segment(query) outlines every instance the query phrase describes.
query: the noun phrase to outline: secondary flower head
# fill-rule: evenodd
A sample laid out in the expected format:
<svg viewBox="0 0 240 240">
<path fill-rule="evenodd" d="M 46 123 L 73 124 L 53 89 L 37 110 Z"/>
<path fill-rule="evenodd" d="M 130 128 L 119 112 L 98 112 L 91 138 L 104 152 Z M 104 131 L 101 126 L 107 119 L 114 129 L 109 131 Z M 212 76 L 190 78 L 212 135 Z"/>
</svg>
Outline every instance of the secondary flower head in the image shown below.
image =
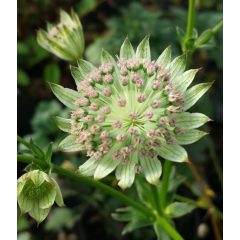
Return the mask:
<svg viewBox="0 0 240 240">
<path fill-rule="evenodd" d="M 47 216 L 49 212 L 51 207 L 54 203 L 54 200 L 60 206 L 64 205 L 61 193 L 58 185 L 56 181 L 43 172 L 38 170 L 34 170 L 25 174 L 18 179 L 17 186 L 17 194 L 18 204 L 22 213 L 28 213 L 32 217 L 38 222 L 42 222 Z"/>
<path fill-rule="evenodd" d="M 90 159 L 79 167 L 79 173 L 86 176 L 92 176 L 96 179 L 101 179 L 115 170 L 119 186 L 124 189 L 132 185 L 136 173 L 143 174 L 148 182 L 156 184 L 160 178 L 162 170 L 160 158 L 172 161 L 179 162 L 187 161 L 188 157 L 184 148 L 179 145 L 192 144 L 207 133 L 194 129 L 208 122 L 209 118 L 202 114 L 185 112 L 210 88 L 211 83 L 199 84 L 188 89 L 197 71 L 195 69 L 184 72 L 185 66 L 185 56 L 180 56 L 171 61 L 171 47 L 167 48 L 155 62 L 151 57 L 148 36 L 139 45 L 135 51 L 127 38 L 121 47 L 120 54 L 116 60 L 105 51 L 102 52 L 102 64 L 97 68 L 90 63 L 80 59 L 78 67 L 72 67 L 71 71 L 77 85 L 78 92 L 53 84 L 51 86 L 54 93 L 63 103 L 72 109 L 71 120 L 57 118 L 58 126 L 63 130 L 72 134 L 61 142 L 60 147 L 63 151 L 72 151 L 85 150 Z M 83 102 L 80 107 L 79 102 Z"/>
<path fill-rule="evenodd" d="M 60 58 L 69 61 L 75 61 L 81 57 L 84 49 L 84 39 L 82 27 L 81 23 L 76 13 L 72 11 L 70 16 L 66 11 L 60 10 L 60 22 L 56 25 L 48 23 L 47 26 L 47 32 L 42 29 L 38 30 L 37 36 L 37 40 L 40 45 L 45 49 L 51 52 Z"/>
</svg>

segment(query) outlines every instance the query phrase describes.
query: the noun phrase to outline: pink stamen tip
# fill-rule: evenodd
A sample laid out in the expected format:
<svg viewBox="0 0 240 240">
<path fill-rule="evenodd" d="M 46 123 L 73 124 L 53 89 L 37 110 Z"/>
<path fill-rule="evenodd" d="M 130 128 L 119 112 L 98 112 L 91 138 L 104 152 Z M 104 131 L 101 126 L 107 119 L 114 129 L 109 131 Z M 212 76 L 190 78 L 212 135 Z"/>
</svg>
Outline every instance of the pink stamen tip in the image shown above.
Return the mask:
<svg viewBox="0 0 240 240">
<path fill-rule="evenodd" d="M 105 117 L 101 115 L 99 115 L 94 119 L 98 122 L 101 123 L 105 121 Z"/>
<path fill-rule="evenodd" d="M 100 136 L 101 139 L 105 139 L 109 137 L 109 133 L 107 131 L 103 131 Z"/>
<path fill-rule="evenodd" d="M 137 118 L 137 114 L 134 112 L 132 112 L 128 115 L 134 120 L 138 119 Z"/>
<path fill-rule="evenodd" d="M 110 74 L 106 74 L 108 75 L 105 75 L 103 79 L 105 83 L 112 83 L 113 82 L 113 78 Z"/>
<path fill-rule="evenodd" d="M 160 88 L 161 82 L 162 81 L 156 80 L 153 82 L 152 88 L 155 90 Z"/>
<path fill-rule="evenodd" d="M 160 101 L 156 99 L 154 101 L 153 99 L 152 106 L 154 108 L 158 108 L 160 105 Z"/>
<path fill-rule="evenodd" d="M 77 99 L 75 102 L 75 104 L 82 107 L 83 106 L 87 106 L 89 104 L 89 100 L 86 98 L 79 98 L 81 99 Z"/>
<path fill-rule="evenodd" d="M 110 96 L 112 92 L 110 88 L 107 87 L 103 89 L 103 94 L 106 96 Z"/>
<path fill-rule="evenodd" d="M 84 117 L 84 120 L 87 122 L 92 122 L 93 120 L 93 116 L 92 115 L 88 115 Z"/>
<path fill-rule="evenodd" d="M 121 128 L 122 124 L 121 121 L 117 120 L 118 121 L 115 121 L 113 125 L 114 125 L 115 128 Z"/>
<path fill-rule="evenodd" d="M 95 103 L 90 103 L 92 104 L 88 107 L 93 111 L 97 111 L 98 109 L 98 105 Z"/>
<path fill-rule="evenodd" d="M 125 138 L 125 135 L 122 133 L 121 133 L 117 135 L 116 140 L 119 141 L 123 142 Z"/>
<path fill-rule="evenodd" d="M 132 74 L 131 78 L 132 82 L 136 83 L 137 80 L 140 80 L 140 78 L 139 74 L 135 73 L 133 74 Z"/>
<path fill-rule="evenodd" d="M 120 99 L 118 100 L 118 104 L 120 107 L 124 107 L 126 104 L 126 100 L 124 99 Z"/>
<path fill-rule="evenodd" d="M 137 99 L 139 103 L 143 103 L 146 99 L 145 95 L 141 94 L 140 94 Z"/>
<path fill-rule="evenodd" d="M 100 128 L 98 125 L 92 125 L 90 131 L 94 134 L 99 132 Z"/>
<path fill-rule="evenodd" d="M 100 154 L 102 153 L 98 151 L 94 153 L 93 156 L 94 159 L 99 160 L 102 154 Z"/>
<path fill-rule="evenodd" d="M 138 133 L 137 129 L 133 128 L 131 128 L 130 127 L 129 132 L 131 135 L 136 135 Z"/>
<path fill-rule="evenodd" d="M 96 98 L 98 95 L 97 91 L 93 90 L 95 89 L 90 89 L 88 92 L 88 96 L 91 98 Z"/>
<path fill-rule="evenodd" d="M 107 106 L 103 107 L 102 106 L 101 110 L 103 113 L 108 114 L 110 113 L 110 108 Z"/>
<path fill-rule="evenodd" d="M 154 113 L 151 111 L 149 111 L 149 113 L 148 111 L 146 115 L 148 119 L 151 119 L 153 117 Z"/>
<path fill-rule="evenodd" d="M 117 152 L 114 152 L 112 156 L 113 156 L 114 159 L 119 160 L 120 159 L 122 155 L 120 151 L 115 151 Z"/>
<path fill-rule="evenodd" d="M 123 86 L 127 85 L 129 80 L 128 81 L 128 77 L 126 76 L 121 76 L 120 80 Z"/>
<path fill-rule="evenodd" d="M 139 80 L 135 80 L 137 81 L 135 82 L 137 87 L 140 88 L 142 88 L 144 85 L 144 80 L 140 79 L 137 79 Z"/>
</svg>

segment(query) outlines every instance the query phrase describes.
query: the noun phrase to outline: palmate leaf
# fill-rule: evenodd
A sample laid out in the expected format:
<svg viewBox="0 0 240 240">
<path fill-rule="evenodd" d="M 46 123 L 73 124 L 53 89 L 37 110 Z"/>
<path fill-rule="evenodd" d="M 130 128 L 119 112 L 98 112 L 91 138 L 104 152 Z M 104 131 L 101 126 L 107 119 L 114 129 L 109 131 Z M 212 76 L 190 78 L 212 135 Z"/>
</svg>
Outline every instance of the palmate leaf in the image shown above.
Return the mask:
<svg viewBox="0 0 240 240">
<path fill-rule="evenodd" d="M 177 218 L 185 215 L 191 212 L 195 207 L 194 205 L 186 203 L 180 202 L 175 202 L 173 203 L 172 203 L 166 207 L 165 212 L 166 214 L 172 218 Z"/>
</svg>

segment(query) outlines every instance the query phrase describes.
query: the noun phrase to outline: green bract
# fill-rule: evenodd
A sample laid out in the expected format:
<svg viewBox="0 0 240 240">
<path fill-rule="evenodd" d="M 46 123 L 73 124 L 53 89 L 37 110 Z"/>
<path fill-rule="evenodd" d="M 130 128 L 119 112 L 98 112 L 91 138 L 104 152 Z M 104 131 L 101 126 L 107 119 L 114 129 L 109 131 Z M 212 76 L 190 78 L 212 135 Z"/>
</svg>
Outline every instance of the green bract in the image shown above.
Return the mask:
<svg viewBox="0 0 240 240">
<path fill-rule="evenodd" d="M 56 122 L 60 129 L 70 134 L 60 144 L 60 150 L 68 152 L 85 150 L 90 159 L 79 167 L 79 174 L 86 176 L 92 176 L 96 179 L 100 179 L 108 175 L 116 169 L 116 176 L 119 186 L 124 189 L 131 186 L 134 181 L 135 173 L 142 173 L 150 184 L 157 184 L 161 175 L 162 168 L 160 158 L 176 162 L 184 162 L 188 160 L 187 152 L 181 145 L 191 144 L 202 137 L 207 133 L 194 129 L 201 126 L 210 119 L 201 113 L 190 113 L 186 111 L 195 104 L 200 97 L 209 89 L 212 83 L 202 83 L 189 88 L 198 70 L 194 69 L 185 71 L 185 56 L 180 56 L 171 61 L 171 48 L 169 47 L 162 53 L 156 61 L 151 60 L 149 38 L 145 37 L 135 51 L 127 38 L 120 49 L 120 55 L 115 59 L 103 49 L 100 67 L 96 67 L 84 60 L 78 61 L 78 67 L 72 67 L 71 71 L 76 83 L 78 91 L 74 91 L 51 83 L 52 90 L 59 100 L 72 110 L 71 119 L 56 118 Z"/>
<path fill-rule="evenodd" d="M 70 15 L 61 9 L 60 14 L 60 22 L 56 25 L 48 23 L 47 26 L 47 32 L 42 29 L 38 30 L 37 36 L 37 40 L 40 45 L 47 50 L 51 52 L 60 58 L 69 61 L 75 61 L 81 57 L 84 49 L 84 39 L 82 27 L 81 23 L 77 15 L 73 10 Z"/>
<path fill-rule="evenodd" d="M 34 170 L 25 174 L 18 179 L 17 186 L 17 194 L 18 204 L 22 213 L 28 213 L 32 217 L 38 222 L 42 222 L 47 216 L 52 205 L 56 202 L 60 206 L 64 205 L 60 189 L 56 181 L 43 172 L 38 170 Z"/>
</svg>

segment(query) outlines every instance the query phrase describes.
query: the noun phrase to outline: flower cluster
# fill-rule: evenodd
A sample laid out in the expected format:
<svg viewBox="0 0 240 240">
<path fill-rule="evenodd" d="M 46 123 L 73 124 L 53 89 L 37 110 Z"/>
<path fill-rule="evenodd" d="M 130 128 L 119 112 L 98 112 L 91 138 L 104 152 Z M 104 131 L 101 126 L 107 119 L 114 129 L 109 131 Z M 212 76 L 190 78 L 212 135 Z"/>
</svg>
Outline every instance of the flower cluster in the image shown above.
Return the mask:
<svg viewBox="0 0 240 240">
<path fill-rule="evenodd" d="M 103 178 L 116 169 L 116 177 L 121 188 L 131 187 L 136 172 L 143 174 L 149 183 L 156 184 L 160 178 L 162 169 L 160 158 L 172 161 L 181 162 L 187 161 L 187 153 L 181 145 L 193 143 L 207 133 L 194 129 L 208 122 L 209 118 L 203 114 L 186 112 L 210 87 L 212 83 L 203 83 L 187 89 L 198 70 L 194 69 L 184 72 L 185 64 L 185 56 L 180 56 L 171 61 L 171 47 L 167 48 L 156 61 L 151 60 L 148 36 L 138 46 L 136 52 L 127 38 L 121 47 L 120 54 L 116 61 L 104 50 L 102 54 L 102 63 L 98 68 L 81 59 L 78 67 L 72 67 L 71 71 L 77 85 L 78 92 L 52 84 L 52 90 L 59 99 L 69 107 L 73 109 L 70 120 L 65 120 L 58 122 L 59 127 L 70 134 L 59 146 L 64 151 L 85 150 L 89 159 L 79 167 L 79 173 L 86 176 L 92 176 L 96 179 Z M 66 121 L 68 121 L 68 129 L 66 125 Z"/>
<path fill-rule="evenodd" d="M 54 203 L 55 200 L 59 207 L 64 205 L 60 189 L 56 181 L 43 172 L 38 170 L 34 170 L 23 175 L 18 179 L 17 186 L 17 194 L 18 204 L 22 213 L 28 213 L 32 217 L 38 222 L 42 222 L 47 216 L 49 212 L 51 207 Z"/>
<path fill-rule="evenodd" d="M 84 49 L 84 39 L 82 27 L 81 23 L 76 13 L 72 10 L 71 15 L 61 9 L 60 14 L 60 22 L 56 25 L 48 23 L 47 26 L 47 32 L 42 29 L 38 30 L 37 37 L 38 43 L 45 49 L 51 52 L 60 58 L 69 61 L 75 61 L 81 57 Z"/>
</svg>

